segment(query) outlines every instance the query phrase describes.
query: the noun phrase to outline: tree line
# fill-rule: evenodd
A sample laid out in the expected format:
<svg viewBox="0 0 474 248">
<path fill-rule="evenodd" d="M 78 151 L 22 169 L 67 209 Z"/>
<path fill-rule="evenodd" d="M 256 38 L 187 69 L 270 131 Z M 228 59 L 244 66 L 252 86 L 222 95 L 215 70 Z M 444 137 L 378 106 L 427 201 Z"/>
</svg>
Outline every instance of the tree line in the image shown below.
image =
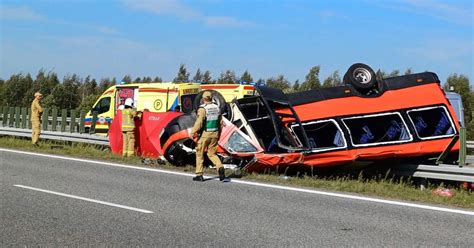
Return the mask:
<svg viewBox="0 0 474 248">
<path fill-rule="evenodd" d="M 33 98 L 33 94 L 38 91 L 43 94 L 42 104 L 47 107 L 55 107 L 61 109 L 72 109 L 89 111 L 100 95 L 109 87 L 117 84 L 142 83 L 161 83 L 162 79 L 158 76 L 153 77 L 147 76 L 133 78 L 129 75 L 125 75 L 120 81 L 115 78 L 104 78 L 97 80 L 88 76 L 82 78 L 76 74 L 67 74 L 61 81 L 56 73 L 52 71 L 47 72 L 41 68 L 34 79 L 30 74 L 19 73 L 12 75 L 6 80 L 0 79 L 0 106 L 14 106 L 29 107 Z M 265 79 L 260 78 L 255 80 L 247 69 L 240 77 L 232 70 L 223 71 L 215 80 L 208 69 L 203 72 L 199 67 L 192 77 L 184 64 L 181 64 L 173 81 L 177 83 L 182 82 L 192 82 L 209 84 L 258 83 L 263 83 L 270 87 L 278 88 L 287 93 L 303 91 L 325 87 L 339 86 L 343 84 L 338 69 L 332 73 L 321 82 L 320 77 L 320 65 L 313 66 L 306 75 L 303 81 L 298 80 L 291 82 L 281 74 Z M 468 131 L 473 133 L 468 135 L 474 138 L 474 122 L 472 122 L 472 111 L 474 107 L 474 96 L 468 79 L 465 75 L 451 74 L 443 86 L 447 90 L 452 89 L 461 95 L 465 111 L 465 119 L 468 124 Z M 379 78 L 398 76 L 402 74 L 398 69 L 389 73 L 379 70 L 376 73 Z M 404 75 L 412 74 L 411 69 L 405 69 Z"/>
</svg>

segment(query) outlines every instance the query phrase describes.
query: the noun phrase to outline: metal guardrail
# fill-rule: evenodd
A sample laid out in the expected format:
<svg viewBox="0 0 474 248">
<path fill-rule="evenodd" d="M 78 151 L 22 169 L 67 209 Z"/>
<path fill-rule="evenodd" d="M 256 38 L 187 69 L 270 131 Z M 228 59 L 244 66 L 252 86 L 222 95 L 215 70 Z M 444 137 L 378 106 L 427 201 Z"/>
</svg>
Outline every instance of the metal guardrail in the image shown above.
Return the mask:
<svg viewBox="0 0 474 248">
<path fill-rule="evenodd" d="M 95 135 L 87 134 L 74 133 L 62 132 L 46 131 L 42 131 L 39 139 L 47 139 L 52 140 L 67 141 L 85 143 L 101 145 L 109 145 L 108 137 L 104 137 Z M 31 137 L 31 129 L 24 129 L 5 127 L 0 127 L 0 135 L 7 135 L 21 137 Z"/>
<path fill-rule="evenodd" d="M 460 167 L 456 165 L 444 164 L 437 165 L 411 164 L 403 164 L 393 168 L 393 173 L 403 176 L 408 176 L 420 178 L 426 178 L 444 180 L 464 182 L 474 182 L 474 167 Z M 468 160 L 474 159 L 474 157 L 470 156 L 469 155 Z"/>
<path fill-rule="evenodd" d="M 97 118 L 97 112 L 93 113 L 92 121 L 92 125 L 86 128 L 85 123 L 85 112 L 65 109 L 59 110 L 55 108 L 45 108 L 41 120 L 41 139 L 46 139 L 67 141 L 103 145 L 108 145 L 108 137 L 105 137 L 93 135 L 95 130 L 95 125 Z M 31 124 L 30 119 L 31 109 L 24 107 L 0 107 L 0 135 L 6 135 L 24 137 L 31 137 Z"/>
<path fill-rule="evenodd" d="M 90 126 L 85 126 L 86 115 L 86 111 L 80 111 L 63 109 L 51 108 L 46 107 L 41 118 L 42 123 L 40 128 L 44 131 L 55 131 L 77 133 L 75 132 L 84 133 L 95 133 L 95 129 L 98 112 L 92 112 L 92 118 Z M 31 124 L 30 120 L 31 108 L 19 107 L 0 106 L 0 126 L 16 128 L 31 129 Z"/>
<path fill-rule="evenodd" d="M 474 147 L 474 141 L 466 141 L 466 147 L 470 149 L 473 149 Z"/>
</svg>

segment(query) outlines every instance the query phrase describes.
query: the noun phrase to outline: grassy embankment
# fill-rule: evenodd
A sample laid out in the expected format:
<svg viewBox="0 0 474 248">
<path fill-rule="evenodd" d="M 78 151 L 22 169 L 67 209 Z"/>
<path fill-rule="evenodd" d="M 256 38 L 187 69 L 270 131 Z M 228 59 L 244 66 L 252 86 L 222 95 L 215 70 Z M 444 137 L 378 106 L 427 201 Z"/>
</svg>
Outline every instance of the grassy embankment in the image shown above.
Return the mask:
<svg viewBox="0 0 474 248">
<path fill-rule="evenodd" d="M 453 197 L 449 198 L 433 195 L 432 190 L 438 185 L 431 185 L 425 190 L 421 190 L 416 186 L 412 184 L 410 180 L 395 180 L 383 177 L 367 178 L 357 177 L 353 179 L 348 177 L 319 178 L 310 176 L 286 177 L 273 173 L 269 174 L 247 174 L 242 176 L 242 179 L 283 185 L 313 188 L 354 193 L 364 195 L 386 198 L 451 206 L 474 209 L 474 195 L 466 190 L 455 187 L 451 189 L 457 194 Z M 0 147 L 27 151 L 70 156 L 75 157 L 122 163 L 133 165 L 191 172 L 195 169 L 192 167 L 177 167 L 167 164 L 161 164 L 153 163 L 145 165 L 140 158 L 135 157 L 131 158 L 124 158 L 113 154 L 108 150 L 98 146 L 76 143 L 69 143 L 49 141 L 42 141 L 41 147 L 33 147 L 29 139 L 0 136 Z M 209 169 L 205 173 L 215 174 L 215 170 Z"/>
</svg>

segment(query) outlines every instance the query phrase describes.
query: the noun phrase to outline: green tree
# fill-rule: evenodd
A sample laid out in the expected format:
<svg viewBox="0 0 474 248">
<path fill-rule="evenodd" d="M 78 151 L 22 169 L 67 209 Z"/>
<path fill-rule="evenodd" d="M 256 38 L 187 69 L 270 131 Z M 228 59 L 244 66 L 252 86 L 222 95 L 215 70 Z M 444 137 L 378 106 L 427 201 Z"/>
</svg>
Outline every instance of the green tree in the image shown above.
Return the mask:
<svg viewBox="0 0 474 248">
<path fill-rule="evenodd" d="M 107 89 L 113 85 L 114 85 L 113 81 L 108 78 L 102 78 L 100 81 L 99 88 L 100 94 L 101 94 L 107 90 Z"/>
<path fill-rule="evenodd" d="M 203 75 L 202 79 L 202 83 L 208 84 L 213 83 L 210 71 L 206 70 Z"/>
<path fill-rule="evenodd" d="M 50 95 L 46 96 L 43 101 L 43 102 L 46 107 L 55 107 L 61 109 L 71 109 L 70 99 L 70 95 L 67 91 L 66 86 L 65 88 L 64 84 L 60 84 L 55 87 L 52 90 Z"/>
<path fill-rule="evenodd" d="M 77 110 L 79 111 L 83 110 L 83 111 L 87 112 L 91 110 L 95 102 L 96 102 L 100 95 L 92 94 L 93 95 L 88 95 L 83 99 L 82 99 L 81 103 L 78 108 Z"/>
<path fill-rule="evenodd" d="M 301 91 L 305 91 L 313 89 L 316 89 L 321 87 L 320 81 L 319 79 L 320 67 L 319 65 L 311 68 L 308 74 L 306 75 L 305 80 L 301 85 L 300 88 Z"/>
<path fill-rule="evenodd" d="M 201 72 L 200 68 L 198 68 L 194 77 L 193 78 L 193 82 L 198 83 L 202 82 L 203 78 L 203 74 Z"/>
<path fill-rule="evenodd" d="M 139 77 L 138 77 L 132 82 L 135 83 L 142 83 L 142 79 Z"/>
<path fill-rule="evenodd" d="M 245 70 L 245 72 L 241 75 L 240 80 L 241 82 L 245 82 L 247 84 L 251 83 L 252 81 L 253 83 L 253 79 L 251 75 L 248 71 L 249 70 Z"/>
<path fill-rule="evenodd" d="M 342 85 L 342 81 L 340 76 L 338 70 L 336 70 L 329 76 L 325 79 L 323 83 L 323 87 L 331 87 L 338 86 Z"/>
<path fill-rule="evenodd" d="M 44 97 L 48 95 L 47 94 L 42 92 L 41 89 L 41 85 L 43 85 L 46 83 L 47 79 L 43 69 L 40 69 L 35 79 L 32 83 L 30 88 L 28 89 L 26 93 L 26 97 L 31 96 L 34 96 L 35 92 L 39 92 L 38 91 L 42 93 Z M 34 97 L 31 97 L 29 100 L 30 100 Z M 29 101 L 26 98 L 25 101 Z"/>
<path fill-rule="evenodd" d="M 448 77 L 445 86 L 444 84 L 444 89 L 447 90 L 451 90 L 451 89 L 455 92 L 461 95 L 462 101 L 464 108 L 465 122 L 467 123 L 471 122 L 472 118 L 472 114 L 473 106 L 471 105 L 472 101 L 471 96 L 472 98 L 472 93 L 470 85 L 469 80 L 466 76 L 462 75 L 453 74 Z"/>
<path fill-rule="evenodd" d="M 51 71 L 47 73 L 47 80 L 45 85 L 41 85 L 41 89 L 40 90 L 43 94 L 48 95 L 50 94 L 52 90 L 56 85 L 60 84 L 60 81 L 56 73 L 55 73 Z"/>
<path fill-rule="evenodd" d="M 184 64 L 181 64 L 177 74 L 177 77 L 172 81 L 175 83 L 180 83 L 184 82 L 185 83 L 189 82 L 189 71 L 188 73 Z"/>
<path fill-rule="evenodd" d="M 155 83 L 161 83 L 162 82 L 162 78 L 157 76 L 153 79 L 154 84 Z"/>
<path fill-rule="evenodd" d="M 57 76 L 57 74 L 51 71 L 46 74 L 44 70 L 42 68 L 38 73 L 29 92 L 27 94 L 31 95 L 38 91 L 42 93 L 44 98 L 48 96 L 56 85 L 60 84 L 60 82 Z"/>
<path fill-rule="evenodd" d="M 11 106 L 28 107 L 33 99 L 33 95 L 29 96 L 27 94 L 28 90 L 32 87 L 33 81 L 30 74 L 24 75 L 20 73 L 12 75 L 5 83 L 4 87 L 4 100 L 6 105 Z"/>
<path fill-rule="evenodd" d="M 217 81 L 218 84 L 235 84 L 237 81 L 236 77 L 235 72 L 234 72 L 230 70 L 226 70 L 224 73 L 223 71 Z"/>
<path fill-rule="evenodd" d="M 466 121 L 466 128 L 467 140 L 473 140 L 474 138 L 474 118 L 472 118 L 472 112 L 474 109 L 474 93 L 472 90 L 470 93 L 470 100 L 469 104 L 471 111 L 471 121 L 469 122 Z"/>
<path fill-rule="evenodd" d="M 4 98 L 5 92 L 5 81 L 2 79 L 0 79 L 0 106 L 2 106 L 6 104 L 5 97 Z"/>
<path fill-rule="evenodd" d="M 275 78 L 273 78 L 273 77 L 266 80 L 266 84 L 268 87 L 280 89 L 283 91 L 285 91 L 289 89 L 290 88 L 290 84 L 288 80 L 283 77 L 285 76 L 281 75 L 279 75 Z"/>
<path fill-rule="evenodd" d="M 389 75 L 389 77 L 395 77 L 400 75 L 400 71 L 398 70 L 393 70 Z"/>
<path fill-rule="evenodd" d="M 47 85 L 48 78 L 43 69 L 39 69 L 41 70 L 37 74 L 29 93 L 30 95 L 33 94 L 38 91 L 42 93 L 44 95 L 42 96 L 48 95 L 51 89 L 49 89 L 49 92 L 43 92 L 43 91 L 47 91 L 46 87 L 41 87 L 42 85 Z M 42 90 L 41 88 L 42 88 L 44 89 Z"/>
<path fill-rule="evenodd" d="M 404 73 L 404 75 L 409 75 L 413 74 L 413 73 L 411 68 L 407 68 Z"/>
<path fill-rule="evenodd" d="M 294 83 L 292 87 L 293 92 L 297 92 L 299 91 L 300 87 L 299 79 L 297 79 Z"/>
<path fill-rule="evenodd" d="M 152 83 L 153 81 L 151 77 L 143 77 L 142 81 L 140 82 L 145 83 Z"/>
<path fill-rule="evenodd" d="M 376 73 L 376 78 L 380 80 L 386 78 L 388 76 L 386 72 L 385 72 L 380 69 L 378 69 Z"/>
<path fill-rule="evenodd" d="M 91 76 L 89 74 L 84 80 L 84 81 L 80 87 L 79 91 L 81 96 L 81 101 L 83 101 L 85 97 L 89 96 L 90 95 L 94 95 L 99 93 L 98 90 L 98 86 L 96 80 L 94 79 L 91 80 Z"/>
<path fill-rule="evenodd" d="M 130 75 L 126 75 L 122 78 L 121 82 L 123 82 L 127 84 L 130 84 L 132 81 L 132 79 Z"/>
<path fill-rule="evenodd" d="M 79 93 L 79 88 L 81 87 L 82 81 L 78 75 L 74 74 L 70 75 L 68 75 L 64 77 L 63 83 L 62 83 L 64 91 L 62 96 L 56 95 L 53 96 L 55 97 L 59 97 L 61 100 L 59 105 L 55 105 L 58 107 L 70 109 L 74 109 L 78 107 L 81 102 L 82 98 L 80 94 Z"/>
</svg>

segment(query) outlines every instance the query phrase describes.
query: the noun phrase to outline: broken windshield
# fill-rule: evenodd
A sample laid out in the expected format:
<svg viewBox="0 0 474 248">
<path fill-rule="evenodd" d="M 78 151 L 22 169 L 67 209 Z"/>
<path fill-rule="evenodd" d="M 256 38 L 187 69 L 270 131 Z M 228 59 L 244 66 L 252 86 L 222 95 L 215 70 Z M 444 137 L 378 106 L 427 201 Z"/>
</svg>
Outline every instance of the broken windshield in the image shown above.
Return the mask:
<svg viewBox="0 0 474 248">
<path fill-rule="evenodd" d="M 229 138 L 227 142 L 224 146 L 225 149 L 232 153 L 235 152 L 243 153 L 252 152 L 257 152 L 257 148 L 251 144 L 248 140 L 248 139 L 244 138 L 243 134 L 242 134 L 237 131 L 235 131 Z"/>
</svg>

